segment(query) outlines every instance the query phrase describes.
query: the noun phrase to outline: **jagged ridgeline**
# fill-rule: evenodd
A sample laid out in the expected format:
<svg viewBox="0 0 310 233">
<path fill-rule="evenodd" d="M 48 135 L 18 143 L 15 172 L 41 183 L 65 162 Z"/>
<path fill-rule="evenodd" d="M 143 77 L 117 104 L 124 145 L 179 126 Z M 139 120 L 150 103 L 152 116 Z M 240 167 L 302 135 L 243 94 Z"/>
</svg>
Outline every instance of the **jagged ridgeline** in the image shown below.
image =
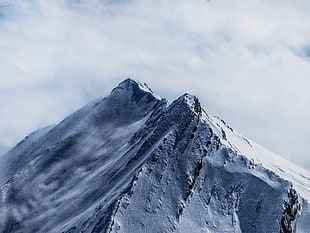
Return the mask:
<svg viewBox="0 0 310 233">
<path fill-rule="evenodd" d="M 222 233 L 240 232 L 247 233 L 309 233 L 310 225 L 310 177 L 309 172 L 275 155 L 249 139 L 237 133 L 222 120 L 209 115 L 202 109 L 198 99 L 194 96 L 185 94 L 170 104 L 156 95 L 146 85 L 127 78 L 112 90 L 111 94 L 104 98 L 96 100 L 69 116 L 57 125 L 47 127 L 31 134 L 0 159 L 0 232 L 5 233 L 65 232 L 136 233 L 178 232 L 183 233 L 215 232 Z"/>
</svg>

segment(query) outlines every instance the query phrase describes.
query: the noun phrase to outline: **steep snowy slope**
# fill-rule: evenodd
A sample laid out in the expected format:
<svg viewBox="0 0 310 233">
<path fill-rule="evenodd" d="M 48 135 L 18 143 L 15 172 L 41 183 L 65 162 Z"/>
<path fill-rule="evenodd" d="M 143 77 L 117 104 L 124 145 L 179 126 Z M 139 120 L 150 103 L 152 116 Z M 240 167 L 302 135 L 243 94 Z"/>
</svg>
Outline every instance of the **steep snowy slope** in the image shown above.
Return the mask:
<svg viewBox="0 0 310 233">
<path fill-rule="evenodd" d="M 44 128 L 30 135 L 0 159 L 0 232 L 122 232 L 126 233 L 149 232 L 274 232 L 292 232 L 309 233 L 310 225 L 310 173 L 275 155 L 246 138 L 236 133 L 220 119 L 208 116 L 201 107 L 197 97 L 185 94 L 169 105 L 166 100 L 156 96 L 147 86 L 126 78 L 107 98 L 96 100 L 70 116 L 57 125 Z"/>
</svg>

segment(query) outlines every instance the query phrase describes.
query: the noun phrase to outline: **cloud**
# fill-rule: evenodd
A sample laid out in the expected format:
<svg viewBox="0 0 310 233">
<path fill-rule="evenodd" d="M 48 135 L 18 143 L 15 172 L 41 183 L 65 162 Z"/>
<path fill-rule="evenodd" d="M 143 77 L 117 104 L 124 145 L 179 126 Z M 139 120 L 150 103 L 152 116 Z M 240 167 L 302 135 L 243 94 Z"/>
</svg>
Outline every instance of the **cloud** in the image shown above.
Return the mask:
<svg viewBox="0 0 310 233">
<path fill-rule="evenodd" d="M 189 0 L 155 1 L 151 0 L 105 1 L 68 0 L 62 1 L 19 0 L 9 7 L 0 8 L 3 16 L 0 22 L 0 107 L 3 113 L 0 117 L 0 143 L 11 146 L 32 130 L 59 121 L 68 114 L 94 98 L 105 95 L 123 78 L 130 76 L 147 83 L 161 95 L 173 99 L 187 91 L 197 95 L 208 112 L 221 116 L 236 129 L 272 150 L 302 166 L 310 169 L 310 150 L 307 144 L 310 140 L 310 126 L 308 122 L 310 115 L 310 95 L 308 89 L 310 83 L 309 46 L 310 31 L 309 27 L 310 17 L 308 13 L 310 7 L 307 0 L 287 0 L 281 1 L 253 0 L 245 2 L 240 0 Z"/>
</svg>

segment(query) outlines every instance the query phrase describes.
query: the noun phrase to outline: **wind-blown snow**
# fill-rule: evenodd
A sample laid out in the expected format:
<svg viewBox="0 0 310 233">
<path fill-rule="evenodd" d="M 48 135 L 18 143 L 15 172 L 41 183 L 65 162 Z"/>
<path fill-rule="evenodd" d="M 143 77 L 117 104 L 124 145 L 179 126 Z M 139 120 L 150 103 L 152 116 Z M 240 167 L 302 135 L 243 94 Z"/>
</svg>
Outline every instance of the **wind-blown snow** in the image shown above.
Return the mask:
<svg viewBox="0 0 310 233">
<path fill-rule="evenodd" d="M 295 187 L 302 196 L 308 200 L 310 200 L 310 173 L 308 170 L 304 169 L 281 157 L 275 154 L 263 147 L 257 144 L 250 139 L 245 137 L 230 129 L 223 121 L 216 117 L 212 117 L 211 120 L 216 126 L 224 130 L 227 138 L 228 144 L 232 145 L 236 148 L 238 148 L 238 153 L 245 156 L 252 161 L 257 164 L 261 164 L 263 167 L 272 171 L 281 177 L 293 183 Z"/>
</svg>

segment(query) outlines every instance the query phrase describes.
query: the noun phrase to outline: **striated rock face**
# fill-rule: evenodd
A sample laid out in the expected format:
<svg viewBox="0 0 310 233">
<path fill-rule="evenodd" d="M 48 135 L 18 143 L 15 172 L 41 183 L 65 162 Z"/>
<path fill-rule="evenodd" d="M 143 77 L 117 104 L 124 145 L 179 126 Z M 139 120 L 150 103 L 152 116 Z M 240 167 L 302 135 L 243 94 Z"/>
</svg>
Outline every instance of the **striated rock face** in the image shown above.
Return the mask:
<svg viewBox="0 0 310 233">
<path fill-rule="evenodd" d="M 108 97 L 93 102 L 68 117 L 57 125 L 45 128 L 30 135 L 0 159 L 0 232 L 100 232 L 104 233 L 175 232 L 185 233 L 192 232 L 246 232 L 250 233 L 277 232 L 283 233 L 292 232 L 306 233 L 310 227 L 310 176 L 308 172 L 275 155 L 246 138 L 234 132 L 224 121 L 206 114 L 196 97 L 185 94 L 169 105 L 165 99 L 156 96 L 146 85 L 127 78 L 115 88 Z"/>
<path fill-rule="evenodd" d="M 295 221 L 297 217 L 299 210 L 300 212 L 301 207 L 298 199 L 298 195 L 296 191 L 291 187 L 288 193 L 288 200 L 284 202 L 284 208 L 282 217 L 280 223 L 280 233 L 291 233 L 296 232 L 296 223 Z"/>
</svg>

